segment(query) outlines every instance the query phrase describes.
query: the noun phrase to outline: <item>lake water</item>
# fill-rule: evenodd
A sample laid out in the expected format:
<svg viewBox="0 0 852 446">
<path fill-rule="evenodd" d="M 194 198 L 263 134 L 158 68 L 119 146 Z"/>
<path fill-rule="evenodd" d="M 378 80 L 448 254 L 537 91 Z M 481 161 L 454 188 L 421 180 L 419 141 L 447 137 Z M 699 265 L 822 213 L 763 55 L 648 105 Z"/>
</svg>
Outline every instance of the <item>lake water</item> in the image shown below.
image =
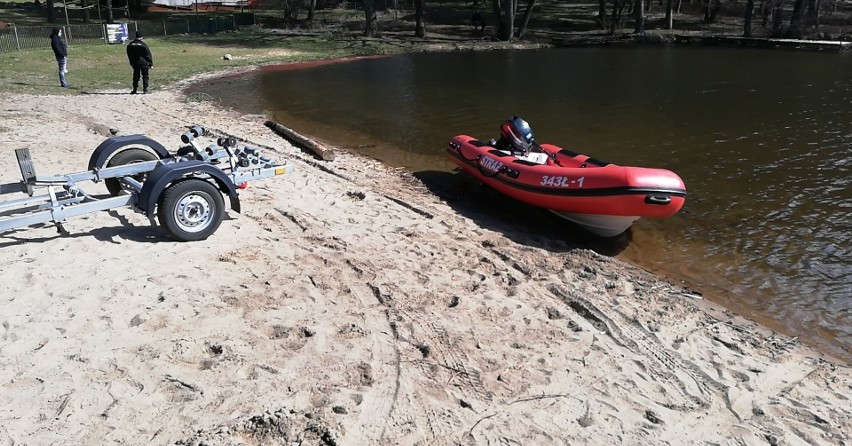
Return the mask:
<svg viewBox="0 0 852 446">
<path fill-rule="evenodd" d="M 667 168 L 681 175 L 689 193 L 682 213 L 666 220 L 641 220 L 630 230 L 629 243 L 616 256 L 696 287 L 721 304 L 846 360 L 852 358 L 852 53 L 667 47 L 593 48 L 410 54 L 327 65 L 301 70 L 270 69 L 194 87 L 246 112 L 267 114 L 298 131 L 420 173 L 452 171 L 455 166 L 446 159 L 445 146 L 452 136 L 463 133 L 485 139 L 496 137 L 500 122 L 515 113 L 529 121 L 539 142 L 551 143 L 618 164 Z"/>
</svg>

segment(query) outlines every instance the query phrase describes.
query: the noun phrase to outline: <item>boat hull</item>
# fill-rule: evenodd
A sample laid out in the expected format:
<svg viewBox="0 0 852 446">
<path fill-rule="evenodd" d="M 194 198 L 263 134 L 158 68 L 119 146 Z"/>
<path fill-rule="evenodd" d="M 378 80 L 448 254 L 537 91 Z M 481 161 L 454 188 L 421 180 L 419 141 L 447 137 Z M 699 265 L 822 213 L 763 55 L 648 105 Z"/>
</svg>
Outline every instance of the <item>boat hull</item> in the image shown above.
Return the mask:
<svg viewBox="0 0 852 446">
<path fill-rule="evenodd" d="M 617 216 L 593 214 L 568 213 L 550 210 L 552 213 L 582 227 L 588 231 L 602 237 L 614 237 L 623 233 L 632 226 L 632 224 L 640 218 L 639 216 Z"/>
<path fill-rule="evenodd" d="M 508 196 L 528 204 L 548 210 L 579 225 L 600 236 L 609 237 L 622 233 L 640 218 L 663 218 L 672 216 L 681 209 L 685 201 L 686 189 L 681 178 L 669 170 L 615 165 L 548 144 L 541 145 L 539 153 L 525 157 L 498 150 L 467 135 L 458 135 L 451 141 L 447 149 L 449 158 L 467 172 L 485 184 Z"/>
</svg>

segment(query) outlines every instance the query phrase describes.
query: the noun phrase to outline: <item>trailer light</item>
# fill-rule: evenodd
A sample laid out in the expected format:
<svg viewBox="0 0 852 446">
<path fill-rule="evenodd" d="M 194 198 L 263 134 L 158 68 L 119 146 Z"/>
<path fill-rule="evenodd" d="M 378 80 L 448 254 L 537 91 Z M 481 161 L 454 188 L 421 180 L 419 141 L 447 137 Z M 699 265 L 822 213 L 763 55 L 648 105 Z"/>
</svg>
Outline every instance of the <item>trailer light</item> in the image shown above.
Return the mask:
<svg viewBox="0 0 852 446">
<path fill-rule="evenodd" d="M 281 167 L 276 169 L 275 170 L 275 175 L 278 175 L 286 173 L 286 169 L 285 167 Z"/>
</svg>

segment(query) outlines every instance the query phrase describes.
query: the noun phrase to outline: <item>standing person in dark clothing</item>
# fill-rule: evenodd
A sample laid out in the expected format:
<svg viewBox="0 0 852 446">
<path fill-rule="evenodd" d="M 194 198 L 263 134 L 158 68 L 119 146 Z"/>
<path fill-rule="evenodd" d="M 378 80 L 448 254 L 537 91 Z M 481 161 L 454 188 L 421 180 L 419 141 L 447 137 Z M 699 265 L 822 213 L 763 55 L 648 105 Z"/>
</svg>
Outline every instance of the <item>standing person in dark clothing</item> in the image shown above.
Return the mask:
<svg viewBox="0 0 852 446">
<path fill-rule="evenodd" d="M 149 69 L 153 67 L 153 58 L 150 49 L 143 40 L 143 35 L 141 31 L 137 31 L 135 39 L 130 42 L 127 47 L 127 54 L 130 64 L 133 68 L 133 88 L 131 94 L 137 94 L 139 80 L 141 75 L 143 86 L 143 94 L 147 93 L 149 85 Z"/>
<path fill-rule="evenodd" d="M 59 79 L 61 87 L 68 88 L 69 86 L 66 80 L 67 68 L 67 47 L 62 37 L 63 33 L 61 28 L 53 28 L 51 35 L 49 36 L 51 41 L 51 46 L 58 64 Z"/>
</svg>

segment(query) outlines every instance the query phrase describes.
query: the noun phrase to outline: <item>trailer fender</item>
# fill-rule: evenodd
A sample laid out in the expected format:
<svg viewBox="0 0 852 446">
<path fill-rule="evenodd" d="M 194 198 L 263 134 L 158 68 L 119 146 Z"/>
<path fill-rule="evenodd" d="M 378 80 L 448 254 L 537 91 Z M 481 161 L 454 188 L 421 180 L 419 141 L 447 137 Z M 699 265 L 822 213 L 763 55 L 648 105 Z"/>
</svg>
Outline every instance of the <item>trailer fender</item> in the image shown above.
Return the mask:
<svg viewBox="0 0 852 446">
<path fill-rule="evenodd" d="M 104 167 L 109 159 L 116 153 L 130 146 L 139 147 L 149 150 L 157 155 L 161 159 L 167 158 L 171 156 L 167 149 L 155 140 L 143 135 L 129 135 L 109 138 L 100 144 L 91 154 L 88 166 L 88 170 L 99 169 Z"/>
<path fill-rule="evenodd" d="M 238 193 L 233 182 L 223 171 L 207 163 L 193 160 L 174 163 L 161 164 L 154 169 L 144 183 L 138 195 L 137 206 L 149 217 L 153 217 L 156 205 L 163 191 L 171 184 L 186 178 L 197 178 L 208 179 L 203 177 L 208 176 L 222 192 L 228 195 L 230 199 L 231 209 L 240 214 L 240 205 Z"/>
</svg>

